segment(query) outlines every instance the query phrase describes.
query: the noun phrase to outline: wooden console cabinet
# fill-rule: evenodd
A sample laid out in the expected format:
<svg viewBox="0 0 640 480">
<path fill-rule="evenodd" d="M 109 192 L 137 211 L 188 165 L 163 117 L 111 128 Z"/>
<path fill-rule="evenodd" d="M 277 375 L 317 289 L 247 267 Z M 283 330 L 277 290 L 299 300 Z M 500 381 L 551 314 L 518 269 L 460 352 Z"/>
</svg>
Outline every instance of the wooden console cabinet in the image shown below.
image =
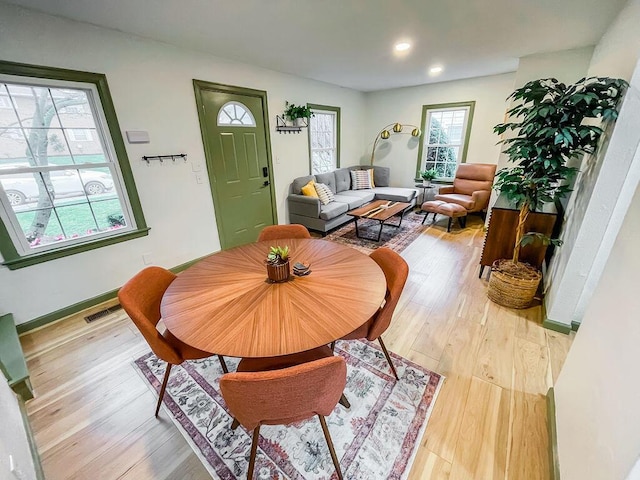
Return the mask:
<svg viewBox="0 0 640 480">
<path fill-rule="evenodd" d="M 481 267 L 479 277 L 481 277 L 485 266 L 491 266 L 495 260 L 512 258 L 519 211 L 502 196 L 500 196 L 491 210 L 480 263 Z M 534 231 L 551 236 L 556 221 L 557 213 L 556 207 L 551 203 L 545 205 L 541 212 L 530 212 L 525 225 L 525 232 Z M 520 254 L 520 261 L 528 263 L 540 269 L 545 257 L 547 246 L 537 243 L 523 247 Z"/>
</svg>

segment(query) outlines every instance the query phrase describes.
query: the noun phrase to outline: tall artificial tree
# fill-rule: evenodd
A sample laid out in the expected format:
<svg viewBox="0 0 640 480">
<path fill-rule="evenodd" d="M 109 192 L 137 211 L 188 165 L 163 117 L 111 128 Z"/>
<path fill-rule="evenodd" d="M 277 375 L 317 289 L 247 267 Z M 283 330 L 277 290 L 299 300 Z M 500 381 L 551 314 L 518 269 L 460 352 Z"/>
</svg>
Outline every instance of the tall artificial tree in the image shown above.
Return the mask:
<svg viewBox="0 0 640 480">
<path fill-rule="evenodd" d="M 525 225 L 529 212 L 539 210 L 544 203 L 564 198 L 570 191 L 568 180 L 575 174 L 577 169 L 566 165 L 570 159 L 581 154 L 594 154 L 604 129 L 593 121 L 585 123 L 585 119 L 598 119 L 604 121 L 614 121 L 618 115 L 618 106 L 627 86 L 624 80 L 605 77 L 589 77 L 580 80 L 574 84 L 564 84 L 553 78 L 532 81 L 517 90 L 509 97 L 515 104 L 507 113 L 509 121 L 495 126 L 494 132 L 501 135 L 508 131 L 514 132 L 514 136 L 501 140 L 508 147 L 503 151 L 515 165 L 499 170 L 494 188 L 507 197 L 519 210 L 519 215 L 511 271 L 518 271 L 520 248 L 537 240 L 547 243 L 558 242 L 535 232 L 525 232 Z"/>
</svg>

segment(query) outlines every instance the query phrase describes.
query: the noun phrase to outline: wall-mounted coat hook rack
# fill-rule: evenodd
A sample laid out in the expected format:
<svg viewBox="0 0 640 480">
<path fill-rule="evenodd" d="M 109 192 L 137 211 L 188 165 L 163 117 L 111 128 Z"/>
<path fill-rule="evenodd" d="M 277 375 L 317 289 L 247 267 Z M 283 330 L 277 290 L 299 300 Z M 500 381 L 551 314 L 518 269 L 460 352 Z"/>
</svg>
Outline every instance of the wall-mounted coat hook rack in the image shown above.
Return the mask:
<svg viewBox="0 0 640 480">
<path fill-rule="evenodd" d="M 280 133 L 300 133 L 302 129 L 308 126 L 306 119 L 301 119 L 302 123 L 299 125 L 291 125 L 287 124 L 285 118 L 278 115 L 276 115 L 276 131 Z"/>
<path fill-rule="evenodd" d="M 147 162 L 149 165 L 151 161 L 155 161 L 158 160 L 162 163 L 163 163 L 165 159 L 170 159 L 175 163 L 176 159 L 182 159 L 186 162 L 187 158 L 187 154 L 182 153 L 182 154 L 163 155 L 151 156 L 143 156 L 142 159 L 143 160 Z"/>
</svg>

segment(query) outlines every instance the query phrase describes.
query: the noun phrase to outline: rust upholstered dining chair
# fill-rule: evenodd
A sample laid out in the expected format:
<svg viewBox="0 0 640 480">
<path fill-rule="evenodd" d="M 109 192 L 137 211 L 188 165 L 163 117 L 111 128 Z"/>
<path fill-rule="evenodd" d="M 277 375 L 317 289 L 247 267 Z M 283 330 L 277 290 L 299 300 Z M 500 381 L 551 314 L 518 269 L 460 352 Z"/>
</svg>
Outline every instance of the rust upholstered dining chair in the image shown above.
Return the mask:
<svg viewBox="0 0 640 480">
<path fill-rule="evenodd" d="M 488 205 L 497 165 L 493 164 L 469 164 L 465 163 L 458 166 L 454 180 L 453 185 L 449 186 L 440 187 L 438 194 L 433 197 L 437 200 L 460 205 L 466 209 L 468 213 L 480 212 L 483 217 Z"/>
<path fill-rule="evenodd" d="M 408 276 L 409 270 L 407 262 L 398 254 L 389 248 L 382 247 L 373 251 L 369 256 L 383 269 L 387 284 L 387 291 L 384 304 L 371 319 L 354 331 L 342 338 L 342 340 L 359 339 L 365 338 L 370 341 L 378 340 L 391 369 L 396 379 L 398 379 L 397 373 L 381 336 L 387 329 L 390 325 L 394 311 L 402 292 Z M 333 349 L 335 341 L 332 346 Z"/>
<path fill-rule="evenodd" d="M 305 226 L 298 224 L 289 224 L 287 225 L 273 225 L 265 227 L 260 233 L 257 241 L 265 241 L 291 238 L 304 239 L 308 239 L 312 237 Z"/>
<path fill-rule="evenodd" d="M 319 420 L 339 479 L 343 478 L 339 463 L 324 416 L 330 415 L 340 399 L 346 383 L 346 364 L 342 357 L 332 356 L 330 350 L 327 357 L 290 367 L 275 370 L 252 372 L 240 371 L 223 375 L 220 380 L 220 388 L 224 399 L 234 418 L 231 428 L 235 429 L 241 424 L 249 431 L 253 430 L 252 443 L 247 478 L 252 480 L 261 425 L 287 425 L 317 416 Z"/>
<path fill-rule="evenodd" d="M 127 282 L 118 292 L 118 297 L 121 305 L 142 334 L 156 356 L 167 363 L 165 374 L 159 395 L 155 413 L 157 418 L 172 366 L 180 364 L 186 360 L 193 360 L 212 356 L 212 354 L 192 347 L 180 341 L 167 330 L 163 334 L 157 329 L 157 325 L 161 318 L 160 307 L 163 294 L 176 277 L 173 273 L 161 267 L 153 266 L 144 269 Z M 222 356 L 218 355 L 223 371 L 227 373 L 228 369 Z"/>
</svg>

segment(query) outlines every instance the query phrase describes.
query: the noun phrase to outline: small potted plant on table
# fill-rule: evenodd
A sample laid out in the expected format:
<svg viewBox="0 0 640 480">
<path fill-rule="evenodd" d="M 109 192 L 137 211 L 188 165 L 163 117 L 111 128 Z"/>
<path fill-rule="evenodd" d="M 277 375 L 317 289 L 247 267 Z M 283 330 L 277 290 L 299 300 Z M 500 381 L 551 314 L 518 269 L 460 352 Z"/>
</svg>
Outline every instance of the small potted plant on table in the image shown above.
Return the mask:
<svg viewBox="0 0 640 480">
<path fill-rule="evenodd" d="M 289 246 L 282 247 L 278 246 L 274 247 L 272 246 L 266 260 L 266 264 L 268 279 L 272 282 L 277 283 L 284 282 L 289 280 L 290 273 L 289 250 Z"/>
<path fill-rule="evenodd" d="M 284 116 L 292 122 L 293 126 L 300 127 L 306 127 L 308 123 L 308 120 L 313 114 L 310 108 L 304 105 L 300 105 L 300 106 L 286 102 L 286 108 L 285 106 Z"/>
<path fill-rule="evenodd" d="M 420 173 L 420 177 L 422 178 L 423 182 L 423 186 L 427 187 L 431 187 L 431 183 L 437 176 L 437 172 L 435 168 L 433 168 L 428 170 L 422 171 Z"/>
<path fill-rule="evenodd" d="M 499 170 L 494 188 L 507 198 L 519 211 L 512 259 L 497 260 L 493 265 L 489 283 L 488 295 L 491 300 L 501 305 L 513 308 L 527 308 L 532 302 L 542 276 L 536 268 L 519 261 L 520 247 L 537 241 L 557 244 L 561 243 L 537 232 L 524 232 L 529 213 L 540 209 L 544 203 L 559 200 L 571 192 L 567 181 L 578 169 L 566 165 L 568 161 L 579 154 L 594 154 L 604 129 L 592 123 L 582 123 L 586 119 L 593 118 L 605 121 L 615 120 L 618 114 L 617 107 L 628 84 L 623 80 L 604 77 L 581 78 L 577 83 L 566 85 L 553 78 L 531 81 L 508 97 L 517 104 L 506 113 L 514 121 L 497 125 L 493 131 L 498 134 L 514 131 L 516 136 L 500 141 L 508 146 L 504 152 L 516 166 Z"/>
</svg>

